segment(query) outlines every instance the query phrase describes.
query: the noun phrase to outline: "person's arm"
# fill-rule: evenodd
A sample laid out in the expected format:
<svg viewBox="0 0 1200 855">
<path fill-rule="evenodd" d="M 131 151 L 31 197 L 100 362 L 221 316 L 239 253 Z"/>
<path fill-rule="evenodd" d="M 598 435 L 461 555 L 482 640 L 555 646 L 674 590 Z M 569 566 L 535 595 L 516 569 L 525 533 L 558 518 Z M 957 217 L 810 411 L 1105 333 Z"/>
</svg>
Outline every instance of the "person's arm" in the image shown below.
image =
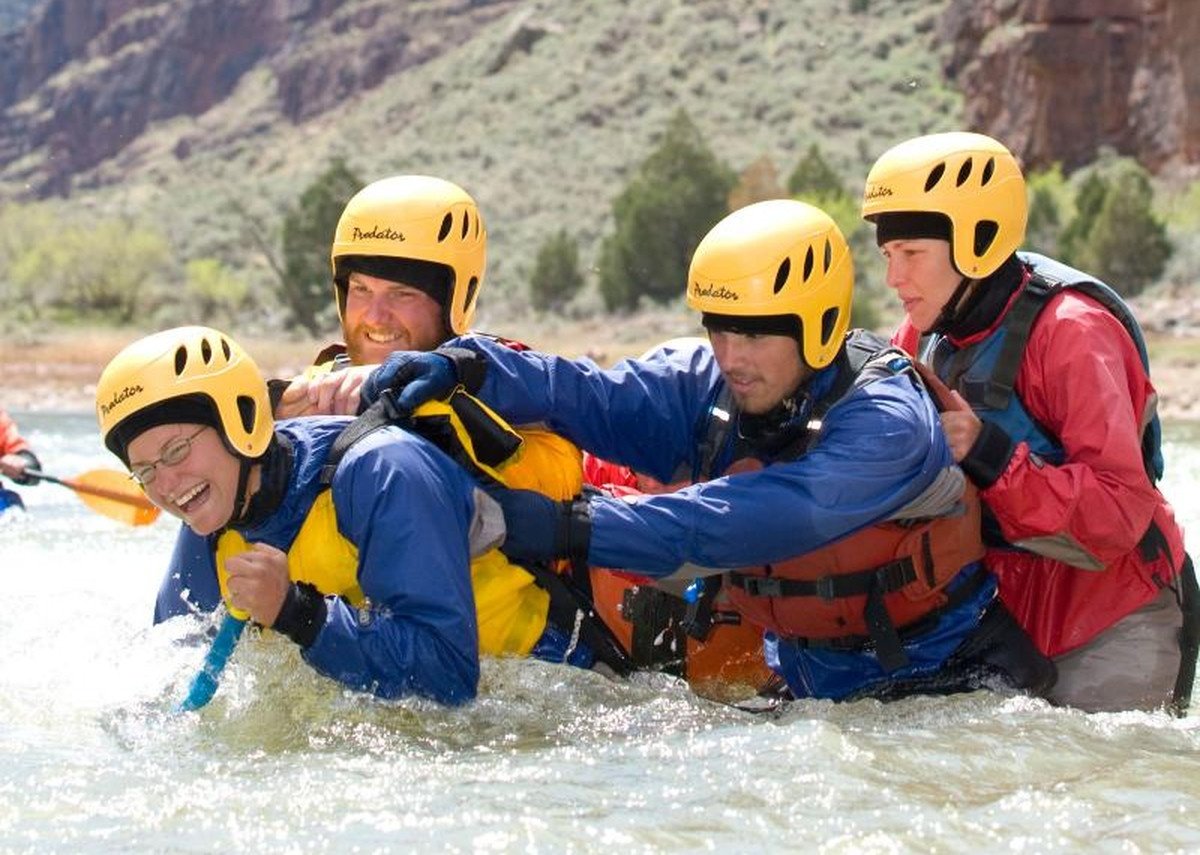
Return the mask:
<svg viewBox="0 0 1200 855">
<path fill-rule="evenodd" d="M 991 462 L 989 467 L 1000 475 L 991 483 L 981 483 L 981 496 L 996 516 L 1005 537 L 1013 543 L 1034 538 L 1053 538 L 1072 558 L 1068 563 L 1096 571 L 1133 549 L 1142 537 L 1161 498 L 1143 468 L 1139 428 L 1152 388 L 1132 340 L 1116 318 L 1089 298 L 1069 292 L 1054 299 L 1035 323 L 1015 386 L 1032 417 L 1061 440 L 1066 462 L 1054 466 L 1032 454 L 1025 443 L 1013 445 L 1007 461 Z"/>
<path fill-rule="evenodd" d="M 761 470 L 731 475 L 664 495 L 627 499 L 591 498 L 591 536 L 588 558 L 591 565 L 619 567 L 661 578 L 687 566 L 684 575 L 769 563 L 808 552 L 888 517 L 914 499 L 953 465 L 937 415 L 928 397 L 917 392 L 906 377 L 893 377 L 870 384 L 827 413 L 821 437 L 813 449 L 796 461 L 775 464 Z"/>
<path fill-rule="evenodd" d="M 177 615 L 192 613 L 196 611 L 214 611 L 221 600 L 215 565 L 214 550 L 211 540 L 194 533 L 185 525 L 181 524 L 167 569 L 156 597 L 153 619 L 155 625 Z"/>
<path fill-rule="evenodd" d="M 324 613 L 311 638 L 299 638 L 305 659 L 317 670 L 349 686 L 387 698 L 416 694 L 445 703 L 461 703 L 474 697 L 479 675 L 477 622 L 470 579 L 468 534 L 474 511 L 473 486 L 465 472 L 427 443 L 387 428 L 363 439 L 350 450 L 337 472 L 332 486 L 340 530 L 359 550 L 359 584 L 370 606 L 359 610 L 338 597 L 324 597 L 320 603 Z"/>
<path fill-rule="evenodd" d="M 674 350 L 643 360 L 624 360 L 604 371 L 588 359 L 572 360 L 531 350 L 517 351 L 484 337 L 466 336 L 450 342 L 451 346 L 468 348 L 485 357 L 486 365 L 477 396 L 513 424 L 542 424 L 593 454 L 667 481 L 674 477 L 677 466 L 695 453 L 695 433 L 705 417 L 719 381 L 719 369 L 708 344 L 691 349 Z"/>
</svg>

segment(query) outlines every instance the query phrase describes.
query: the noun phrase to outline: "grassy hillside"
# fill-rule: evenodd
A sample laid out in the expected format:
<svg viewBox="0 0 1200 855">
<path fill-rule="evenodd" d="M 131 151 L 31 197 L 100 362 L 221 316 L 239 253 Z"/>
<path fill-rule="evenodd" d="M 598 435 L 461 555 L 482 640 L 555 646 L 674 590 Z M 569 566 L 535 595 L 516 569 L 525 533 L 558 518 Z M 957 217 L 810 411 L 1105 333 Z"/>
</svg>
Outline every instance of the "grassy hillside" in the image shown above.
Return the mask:
<svg viewBox="0 0 1200 855">
<path fill-rule="evenodd" d="M 156 126 L 117 157 L 77 180 L 74 206 L 140 218 L 164 228 L 182 256 L 217 255 L 244 271 L 263 290 L 272 280 L 247 231 L 271 236 L 282 211 L 332 156 L 344 156 L 364 181 L 399 172 L 433 173 L 456 180 L 476 196 L 486 214 L 492 238 L 487 286 L 478 320 L 482 327 L 500 329 L 530 314 L 524 284 L 540 241 L 563 226 L 580 241 L 583 263 L 592 265 L 599 241 L 610 230 L 610 205 L 679 106 L 686 109 L 720 157 L 738 171 L 763 154 L 771 157 L 784 181 L 804 150 L 815 141 L 856 194 L 871 160 L 892 143 L 913 134 L 957 127 L 961 98 L 942 82 L 935 24 L 945 3 L 920 0 L 791 0 L 786 3 L 577 0 L 570 2 L 529 2 L 455 51 L 426 65 L 387 79 L 381 86 L 300 127 L 285 122 L 274 107 L 274 79 L 266 68 L 247 75 L 233 97 L 198 119 L 176 119 Z M 527 53 L 516 51 L 498 72 L 488 73 L 514 29 L 526 21 L 549 30 Z M 867 278 L 877 278 L 877 263 L 859 259 Z M 233 199 L 251 213 L 249 218 L 230 213 Z M 175 155 L 183 139 L 190 153 L 183 160 Z M 593 296 L 580 302 L 584 311 L 600 302 Z"/>
</svg>

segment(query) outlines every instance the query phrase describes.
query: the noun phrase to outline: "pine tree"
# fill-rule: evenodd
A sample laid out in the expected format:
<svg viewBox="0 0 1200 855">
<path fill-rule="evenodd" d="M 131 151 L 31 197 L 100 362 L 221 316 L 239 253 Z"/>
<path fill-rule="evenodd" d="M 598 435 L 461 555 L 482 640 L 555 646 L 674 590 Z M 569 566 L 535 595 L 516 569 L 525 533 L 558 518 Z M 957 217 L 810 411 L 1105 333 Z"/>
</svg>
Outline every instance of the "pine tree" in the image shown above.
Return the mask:
<svg viewBox="0 0 1200 855">
<path fill-rule="evenodd" d="M 530 283 L 531 300 L 537 308 L 546 311 L 558 311 L 580 291 L 583 285 L 583 276 L 579 267 L 578 243 L 563 229 L 543 243 L 539 249 Z"/>
<path fill-rule="evenodd" d="M 285 214 L 282 229 L 282 280 L 279 291 L 290 321 L 316 336 L 322 331 L 321 317 L 333 303 L 331 283 L 330 250 L 337 222 L 346 204 L 363 184 L 341 158 L 336 158 L 302 193 L 296 205 Z"/>
<path fill-rule="evenodd" d="M 599 288 L 608 309 L 634 309 L 643 296 L 661 304 L 684 293 L 686 276 L 692 253 L 705 234 L 728 211 L 726 200 L 735 180 L 734 172 L 717 160 L 684 110 L 678 111 L 671 120 L 659 146 L 646 158 L 635 177 L 612 204 L 616 231 L 601 245 L 599 267 Z"/>
<path fill-rule="evenodd" d="M 1153 190 L 1144 171 L 1140 166 L 1132 165 L 1121 170 L 1113 179 L 1094 219 L 1085 244 L 1080 253 L 1084 268 L 1094 273 L 1127 297 L 1136 295 L 1160 277 L 1172 252 L 1165 225 L 1152 211 Z"/>
</svg>

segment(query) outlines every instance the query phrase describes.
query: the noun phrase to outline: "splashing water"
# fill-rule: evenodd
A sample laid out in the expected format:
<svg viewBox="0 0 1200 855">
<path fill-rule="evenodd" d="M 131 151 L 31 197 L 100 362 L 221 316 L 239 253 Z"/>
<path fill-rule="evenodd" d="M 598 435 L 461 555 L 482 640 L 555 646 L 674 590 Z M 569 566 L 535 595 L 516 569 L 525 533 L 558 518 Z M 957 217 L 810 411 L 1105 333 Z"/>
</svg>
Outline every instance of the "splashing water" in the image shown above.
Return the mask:
<svg viewBox="0 0 1200 855">
<path fill-rule="evenodd" d="M 171 714 L 203 657 L 207 615 L 150 627 L 151 603 L 177 529 L 166 517 L 144 529 L 124 528 L 91 512 L 67 490 L 43 485 L 21 491 L 29 511 L 0 514 L 0 564 L 7 612 L 0 626 L 0 736 L 7 760 L 0 769 L 0 850 L 37 852 L 240 851 L 328 852 L 439 849 L 450 851 L 815 851 L 946 852 L 1186 851 L 1200 848 L 1198 753 L 1200 722 L 1144 713 L 1085 715 L 1032 700 L 981 693 L 892 703 L 797 703 L 778 714 L 756 716 L 695 697 L 678 680 L 655 674 L 617 683 L 592 673 L 530 661 L 485 661 L 479 700 L 456 710 L 417 700 L 385 702 L 344 690 L 306 667 L 291 642 L 266 634 L 248 636 L 232 657 L 214 701 L 198 713 Z M 50 471 L 66 473 L 114 463 L 105 458 L 88 417 L 24 415 L 19 420 Z M 1200 547 L 1200 427 L 1169 426 L 1167 492 L 1188 529 L 1191 552 Z"/>
</svg>

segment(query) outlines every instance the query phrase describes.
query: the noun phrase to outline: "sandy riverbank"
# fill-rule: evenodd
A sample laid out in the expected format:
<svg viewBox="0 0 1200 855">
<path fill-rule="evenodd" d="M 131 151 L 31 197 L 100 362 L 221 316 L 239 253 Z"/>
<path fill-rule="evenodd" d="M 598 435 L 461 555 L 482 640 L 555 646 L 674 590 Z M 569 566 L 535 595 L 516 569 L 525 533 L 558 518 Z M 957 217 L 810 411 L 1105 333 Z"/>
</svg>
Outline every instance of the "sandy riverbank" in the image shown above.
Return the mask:
<svg viewBox="0 0 1200 855">
<path fill-rule="evenodd" d="M 0 363 L 3 367 L 3 379 L 0 383 L 0 404 L 11 411 L 91 412 L 95 383 L 104 363 L 139 333 L 110 331 L 53 332 L 34 342 L 22 342 L 9 336 L 0 342 Z M 533 346 L 571 356 L 588 355 L 604 366 L 624 357 L 637 355 L 651 345 L 679 334 L 695 334 L 687 316 L 666 313 L 624 322 L 615 330 L 611 322 L 589 321 L 542 323 L 525 340 Z M 1152 375 L 1160 396 L 1160 412 L 1167 419 L 1200 420 L 1200 335 L 1168 327 L 1148 333 L 1152 357 Z M 287 377 L 302 371 L 324 343 L 303 337 L 289 339 L 248 336 L 240 340 L 269 377 Z"/>
</svg>

